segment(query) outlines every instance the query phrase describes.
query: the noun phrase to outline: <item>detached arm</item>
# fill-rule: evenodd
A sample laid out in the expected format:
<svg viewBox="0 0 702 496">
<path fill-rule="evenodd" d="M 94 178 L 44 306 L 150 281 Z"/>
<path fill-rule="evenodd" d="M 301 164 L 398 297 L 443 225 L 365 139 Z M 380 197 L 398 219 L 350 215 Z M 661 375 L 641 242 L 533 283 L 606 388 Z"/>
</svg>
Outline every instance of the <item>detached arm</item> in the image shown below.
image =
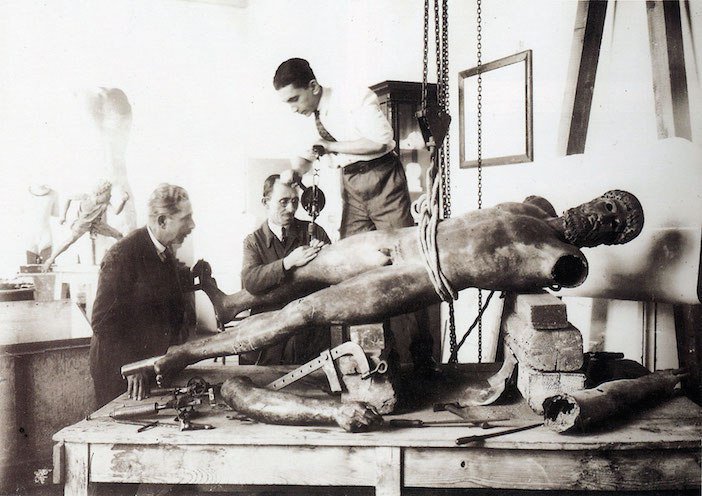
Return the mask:
<svg viewBox="0 0 702 496">
<path fill-rule="evenodd" d="M 252 419 L 266 423 L 288 425 L 313 425 L 336 424 L 350 432 L 355 432 L 366 430 L 383 422 L 382 417 L 370 408 L 361 403 L 355 402 L 343 404 L 333 399 L 321 399 L 297 396 L 293 394 L 256 387 L 248 377 L 237 377 L 228 380 L 222 385 L 221 392 L 223 399 L 230 407 Z"/>
</svg>

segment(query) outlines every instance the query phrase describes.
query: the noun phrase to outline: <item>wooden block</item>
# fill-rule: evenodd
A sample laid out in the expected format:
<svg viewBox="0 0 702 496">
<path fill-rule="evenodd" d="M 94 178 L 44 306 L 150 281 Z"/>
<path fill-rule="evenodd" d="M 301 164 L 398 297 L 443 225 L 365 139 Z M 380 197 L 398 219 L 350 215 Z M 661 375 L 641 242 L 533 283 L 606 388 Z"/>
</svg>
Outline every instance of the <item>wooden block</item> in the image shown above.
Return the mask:
<svg viewBox="0 0 702 496">
<path fill-rule="evenodd" d="M 535 370 L 520 362 L 518 365 L 518 372 L 517 387 L 533 411 L 539 414 L 543 414 L 543 403 L 546 398 L 563 393 L 568 393 L 584 389 L 585 377 L 584 373 L 562 372 L 544 372 Z"/>
<path fill-rule="evenodd" d="M 518 361 L 534 369 L 542 371 L 559 371 L 568 372 L 580 369 L 583 364 L 583 339 L 579 330 L 570 324 L 565 329 L 551 330 L 543 330 L 534 328 L 521 319 L 516 314 L 512 314 L 503 323 L 503 327 L 505 343 L 515 355 Z"/>
<path fill-rule="evenodd" d="M 561 329 L 566 327 L 570 324 L 567 319 L 566 305 L 558 298 L 549 293 L 544 292 L 536 294 L 519 294 L 515 296 L 514 312 L 536 329 Z"/>
</svg>

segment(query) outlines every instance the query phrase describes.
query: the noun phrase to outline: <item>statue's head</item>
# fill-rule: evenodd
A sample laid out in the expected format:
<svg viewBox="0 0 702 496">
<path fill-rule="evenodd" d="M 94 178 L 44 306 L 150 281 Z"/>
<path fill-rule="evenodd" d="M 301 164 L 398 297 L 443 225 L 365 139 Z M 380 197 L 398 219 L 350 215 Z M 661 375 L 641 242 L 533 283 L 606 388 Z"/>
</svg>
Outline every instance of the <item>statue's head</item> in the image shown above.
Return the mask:
<svg viewBox="0 0 702 496">
<path fill-rule="evenodd" d="M 565 236 L 567 241 L 579 247 L 593 247 L 602 244 L 610 245 L 627 243 L 637 237 L 643 228 L 644 220 L 643 209 L 639 201 L 633 194 L 620 190 L 612 190 L 605 193 L 600 197 L 564 212 L 563 216 L 565 223 Z"/>
<path fill-rule="evenodd" d="M 106 203 L 110 201 L 111 197 L 112 184 L 109 180 L 101 179 L 96 184 L 93 190 L 93 195 L 98 203 Z"/>
</svg>

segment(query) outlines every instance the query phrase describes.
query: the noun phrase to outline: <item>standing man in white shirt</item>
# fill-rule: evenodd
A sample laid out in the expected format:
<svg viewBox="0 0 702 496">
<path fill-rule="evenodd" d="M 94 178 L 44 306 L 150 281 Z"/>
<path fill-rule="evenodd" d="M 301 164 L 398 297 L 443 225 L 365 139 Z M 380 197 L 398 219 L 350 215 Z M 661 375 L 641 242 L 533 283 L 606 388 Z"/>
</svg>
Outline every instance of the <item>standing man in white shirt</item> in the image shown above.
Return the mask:
<svg viewBox="0 0 702 496">
<path fill-rule="evenodd" d="M 415 226 L 411 213 L 411 202 L 404 168 L 395 151 L 395 142 L 392 128 L 381 108 L 376 94 L 367 87 L 359 88 L 350 87 L 332 88 L 320 85 L 308 62 L 300 58 L 292 58 L 280 64 L 274 76 L 273 85 L 282 101 L 288 104 L 294 112 L 311 117 L 310 143 L 291 161 L 292 173 L 302 175 L 310 170 L 313 162 L 321 156 L 333 167 L 342 168 L 342 215 L 340 233 L 342 239 L 361 232 Z M 435 365 L 432 356 L 433 345 L 426 310 L 415 312 L 419 332 L 412 341 L 410 349 L 415 366 L 423 372 L 433 370 Z M 280 179 L 287 180 L 287 176 L 282 174 Z"/>
<path fill-rule="evenodd" d="M 411 214 L 411 203 L 404 169 L 394 149 L 393 129 L 381 109 L 376 95 L 368 88 L 336 88 L 322 87 L 318 82 L 308 62 L 298 57 L 282 62 L 275 73 L 273 84 L 281 100 L 289 105 L 294 112 L 313 117 L 311 121 L 310 143 L 292 161 L 292 170 L 300 175 L 308 172 L 317 156 L 313 147 L 321 147 L 332 166 L 342 168 L 342 195 L 343 207 L 340 234 L 341 239 L 357 233 L 373 230 L 406 227 L 415 225 Z"/>
</svg>

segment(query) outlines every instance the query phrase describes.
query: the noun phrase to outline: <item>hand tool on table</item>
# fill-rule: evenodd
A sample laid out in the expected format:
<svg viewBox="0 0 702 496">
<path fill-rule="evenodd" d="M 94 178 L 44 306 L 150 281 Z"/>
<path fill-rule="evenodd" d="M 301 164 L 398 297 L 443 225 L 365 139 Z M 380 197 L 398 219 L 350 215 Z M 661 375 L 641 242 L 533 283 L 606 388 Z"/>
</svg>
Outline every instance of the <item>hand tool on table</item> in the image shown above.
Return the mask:
<svg viewBox="0 0 702 496">
<path fill-rule="evenodd" d="M 479 427 L 483 429 L 488 429 L 498 427 L 508 427 L 514 424 L 505 424 L 501 423 L 516 420 L 508 418 L 500 418 L 498 419 L 492 419 L 488 420 L 484 419 L 466 420 L 447 420 L 425 421 L 418 419 L 391 419 L 388 423 L 389 427 L 404 428 L 402 427 L 413 428 L 436 427 L 463 427 L 470 426 Z M 495 422 L 501 422 L 496 425 Z"/>
<path fill-rule="evenodd" d="M 266 387 L 275 390 L 279 390 L 285 387 L 317 370 L 322 369 L 326 375 L 332 392 L 341 392 L 341 385 L 337 371 L 334 365 L 334 361 L 343 356 L 352 356 L 357 365 L 357 369 L 364 380 L 376 373 L 384 374 L 387 370 L 387 364 L 384 360 L 379 362 L 375 368 L 371 370 L 366 356 L 362 348 L 358 344 L 348 341 L 334 348 L 323 351 L 318 357 L 304 364 L 280 378 L 268 384 Z"/>
<path fill-rule="evenodd" d="M 207 396 L 210 405 L 214 405 L 216 400 L 215 393 L 217 391 L 221 388 L 222 383 L 211 384 L 201 377 L 195 376 L 188 380 L 186 386 L 166 388 L 152 388 L 149 392 L 150 396 L 157 396 L 172 395 L 176 397 L 179 395 L 187 395 L 193 397 L 200 397 Z"/>
<path fill-rule="evenodd" d="M 463 445 L 484 440 L 509 434 L 524 431 L 544 425 L 542 421 L 537 423 L 532 423 L 513 428 L 500 431 L 462 437 L 455 440 L 456 445 Z"/>
</svg>

